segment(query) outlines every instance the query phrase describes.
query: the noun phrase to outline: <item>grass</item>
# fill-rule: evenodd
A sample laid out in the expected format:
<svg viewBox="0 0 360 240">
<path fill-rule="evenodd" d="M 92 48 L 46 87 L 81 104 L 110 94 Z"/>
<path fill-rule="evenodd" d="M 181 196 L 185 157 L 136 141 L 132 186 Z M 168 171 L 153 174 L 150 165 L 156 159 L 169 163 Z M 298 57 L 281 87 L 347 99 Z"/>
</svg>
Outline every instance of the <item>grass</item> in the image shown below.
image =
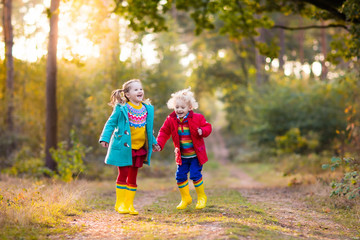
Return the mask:
<svg viewBox="0 0 360 240">
<path fill-rule="evenodd" d="M 39 180 L 19 179 L 0 176 L 0 239 L 47 239 L 52 236 L 70 236 L 82 230 L 82 225 L 78 226 L 69 224 L 75 215 L 90 214 L 94 211 L 103 211 L 104 216 L 110 212 L 114 215 L 123 236 L 128 239 L 206 239 L 210 238 L 225 239 L 301 239 L 298 231 L 280 224 L 268 209 L 250 203 L 241 194 L 238 189 L 227 188 L 227 182 L 236 180 L 229 173 L 227 168 L 210 161 L 203 169 L 207 176 L 204 181 L 208 202 L 207 207 L 202 210 L 195 210 L 196 192 L 190 183 L 191 194 L 194 202 L 185 210 L 180 211 L 175 208 L 181 199 L 173 175 L 176 167 L 171 166 L 167 169 L 157 168 L 147 170 L 146 174 L 139 174 L 137 198 L 145 197 L 150 192 L 157 191 L 161 192 L 154 200 L 145 205 L 138 216 L 122 215 L 117 216 L 113 209 L 115 198 L 115 183 L 111 181 L 92 182 L 76 181 L 67 184 L 49 180 Z M 304 187 L 305 191 L 315 193 L 306 197 L 309 206 L 320 212 L 325 211 L 332 215 L 333 219 L 353 230 L 356 237 L 359 232 L 359 205 L 353 205 L 349 208 L 337 201 L 329 199 L 325 188 L 320 185 L 311 189 Z M 275 170 L 269 165 L 254 165 L 249 164 L 238 166 L 259 181 L 265 181 L 267 177 L 275 178 L 271 184 L 276 186 L 278 179 L 283 179 L 280 175 L 274 177 Z"/>
<path fill-rule="evenodd" d="M 325 188 L 324 184 L 318 183 L 308 187 L 312 189 L 310 190 L 315 193 L 307 197 L 306 196 L 306 201 L 315 209 L 320 212 L 323 212 L 331 216 L 334 221 L 342 225 L 351 230 L 354 234 L 353 239 L 360 239 L 360 199 L 349 200 L 345 198 L 339 197 L 329 197 L 330 189 L 329 187 Z"/>
<path fill-rule="evenodd" d="M 79 229 L 76 227 L 69 227 L 66 220 L 71 216 L 80 214 L 85 208 L 84 193 L 83 188 L 79 188 L 79 183 L 68 184 L 46 180 L 38 180 L 40 181 L 22 179 L 10 178 L 2 175 L 0 179 L 0 239 L 44 239 L 50 235 L 65 232 L 71 234 Z"/>
</svg>

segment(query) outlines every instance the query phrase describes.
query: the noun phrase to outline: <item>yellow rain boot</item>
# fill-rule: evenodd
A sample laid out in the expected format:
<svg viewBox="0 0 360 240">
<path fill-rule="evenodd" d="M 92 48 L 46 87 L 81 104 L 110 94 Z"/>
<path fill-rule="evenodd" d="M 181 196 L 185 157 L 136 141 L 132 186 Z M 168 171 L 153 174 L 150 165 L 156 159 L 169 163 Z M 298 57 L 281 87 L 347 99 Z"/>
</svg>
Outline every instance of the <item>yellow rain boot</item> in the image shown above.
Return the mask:
<svg viewBox="0 0 360 240">
<path fill-rule="evenodd" d="M 132 214 L 133 215 L 137 215 L 138 213 L 139 212 L 135 210 L 133 204 L 134 198 L 136 193 L 137 187 L 134 187 L 128 186 L 128 188 L 126 192 L 125 203 L 127 210 L 128 208 L 128 213 Z"/>
<path fill-rule="evenodd" d="M 180 184 L 178 184 L 179 189 L 181 194 L 181 201 L 177 207 L 177 209 L 186 209 L 188 205 L 190 205 L 192 201 L 192 199 L 190 195 L 189 190 L 188 181 L 187 181 Z"/>
<path fill-rule="evenodd" d="M 197 203 L 195 208 L 198 209 L 202 209 L 206 207 L 207 197 L 205 194 L 204 189 L 204 185 L 202 179 L 198 180 L 200 181 L 194 182 L 195 189 L 197 193 Z"/>
<path fill-rule="evenodd" d="M 126 185 L 123 185 L 117 184 L 116 191 L 116 199 L 115 210 L 120 213 L 129 213 L 129 211 L 125 206 L 125 198 L 127 189 Z"/>
</svg>

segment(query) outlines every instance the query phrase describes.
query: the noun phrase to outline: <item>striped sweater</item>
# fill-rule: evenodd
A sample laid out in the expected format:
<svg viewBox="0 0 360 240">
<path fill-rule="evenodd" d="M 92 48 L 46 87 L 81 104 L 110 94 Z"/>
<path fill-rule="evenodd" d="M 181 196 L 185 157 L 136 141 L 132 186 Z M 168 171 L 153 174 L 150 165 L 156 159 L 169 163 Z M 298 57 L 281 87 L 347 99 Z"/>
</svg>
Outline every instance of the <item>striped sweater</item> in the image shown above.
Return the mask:
<svg viewBox="0 0 360 240">
<path fill-rule="evenodd" d="M 183 119 L 179 119 L 178 117 L 178 133 L 180 141 L 180 145 L 181 157 L 184 158 L 192 158 L 197 156 L 194 147 L 193 142 L 191 138 L 189 127 L 188 118 L 187 120 L 188 113 Z"/>
</svg>

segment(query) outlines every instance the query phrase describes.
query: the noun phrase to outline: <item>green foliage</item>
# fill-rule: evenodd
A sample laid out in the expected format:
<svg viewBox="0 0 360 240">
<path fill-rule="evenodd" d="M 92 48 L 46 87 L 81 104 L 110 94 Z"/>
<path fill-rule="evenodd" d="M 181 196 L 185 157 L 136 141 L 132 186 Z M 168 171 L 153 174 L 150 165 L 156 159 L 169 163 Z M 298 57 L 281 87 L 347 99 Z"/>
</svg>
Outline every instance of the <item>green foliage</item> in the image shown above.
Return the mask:
<svg viewBox="0 0 360 240">
<path fill-rule="evenodd" d="M 304 153 L 306 150 L 313 151 L 318 147 L 319 143 L 319 142 L 316 135 L 311 132 L 309 132 L 307 137 L 301 136 L 300 128 L 291 128 L 282 136 L 276 136 L 275 138 L 276 146 L 279 151 L 279 153 Z"/>
<path fill-rule="evenodd" d="M 3 170 L 2 172 L 13 176 L 19 176 L 36 177 L 38 178 L 44 176 L 44 174 L 51 175 L 52 175 L 51 171 L 47 168 L 46 168 L 42 157 L 40 157 L 36 156 L 32 149 L 29 148 L 31 147 L 25 145 L 17 152 L 15 157 L 13 158 L 13 162 L 12 166 Z"/>
<path fill-rule="evenodd" d="M 174 9 L 185 12 L 191 17 L 195 25 L 195 33 L 198 35 L 205 30 L 211 30 L 215 29 L 218 33 L 227 35 L 232 39 L 241 40 L 247 38 L 264 54 L 276 55 L 276 46 L 274 49 L 271 43 L 264 47 L 262 42 L 255 38 L 259 35 L 259 28 L 271 29 L 274 25 L 274 21 L 268 16 L 275 12 L 286 16 L 300 14 L 302 17 L 314 20 L 326 20 L 333 24 L 337 24 L 348 30 L 348 25 L 351 31 L 341 31 L 341 35 L 345 38 L 350 32 L 351 46 L 345 47 L 342 56 L 346 56 L 348 59 L 353 56 L 359 56 L 360 43 L 359 36 L 360 2 L 356 0 L 330 1 L 325 3 L 316 1 L 280 1 L 268 0 L 264 1 L 250 0 L 226 1 L 217 0 L 209 1 L 189 1 L 185 0 L 171 1 L 142 1 L 134 0 L 126 2 L 115 0 L 117 6 L 115 11 L 129 20 L 131 28 L 136 31 L 161 31 L 169 29 L 169 24 L 165 24 L 165 20 L 170 17 L 169 9 Z M 216 25 L 216 21 L 221 21 L 220 28 L 216 29 Z"/>
<path fill-rule="evenodd" d="M 355 158 L 341 157 L 334 157 L 331 159 L 331 163 L 322 165 L 323 169 L 331 169 L 331 171 L 336 171 L 339 167 L 345 169 L 345 172 L 343 176 L 340 181 L 333 181 L 331 185 L 333 189 L 330 195 L 331 196 L 345 197 L 351 200 L 360 197 L 360 160 Z"/>
<path fill-rule="evenodd" d="M 341 84 L 336 83 L 310 82 L 280 78 L 271 80 L 268 85 L 260 88 L 254 88 L 247 97 L 246 113 L 249 123 L 249 134 L 260 144 L 264 144 L 270 146 L 275 146 L 277 136 L 283 136 L 291 129 L 298 128 L 303 137 L 314 134 L 318 136 L 319 144 L 317 148 L 319 150 L 328 148 L 330 143 L 336 136 L 336 130 L 342 130 L 346 128 L 346 120 L 342 110 L 345 108 L 345 98 L 348 94 Z"/>
<path fill-rule="evenodd" d="M 11 155 L 13 152 L 15 147 L 21 146 L 21 142 L 23 141 L 22 137 L 16 134 L 13 134 L 6 130 L 0 130 L 0 134 L 2 137 L 0 140 L 0 157 L 0 164 L 5 165 L 5 166 L 11 164 L 9 160 Z"/>
<path fill-rule="evenodd" d="M 87 148 L 79 142 L 78 138 L 76 135 L 74 130 L 71 130 L 70 136 L 71 138 L 70 146 L 64 141 L 59 143 L 57 149 L 50 149 L 50 153 L 57 164 L 57 173 L 55 173 L 62 181 L 69 182 L 73 180 L 73 176 L 79 175 L 85 168 L 83 161 L 85 154 L 92 148 Z"/>
<path fill-rule="evenodd" d="M 165 23 L 165 18 L 161 15 L 167 12 L 171 6 L 171 1 L 167 1 L 163 5 L 162 1 L 156 0 L 149 1 L 135 0 L 130 0 L 125 2 L 119 0 L 115 0 L 116 6 L 114 11 L 118 14 L 123 16 L 130 21 L 130 26 L 133 30 L 138 31 L 160 31 L 168 29 Z"/>
</svg>

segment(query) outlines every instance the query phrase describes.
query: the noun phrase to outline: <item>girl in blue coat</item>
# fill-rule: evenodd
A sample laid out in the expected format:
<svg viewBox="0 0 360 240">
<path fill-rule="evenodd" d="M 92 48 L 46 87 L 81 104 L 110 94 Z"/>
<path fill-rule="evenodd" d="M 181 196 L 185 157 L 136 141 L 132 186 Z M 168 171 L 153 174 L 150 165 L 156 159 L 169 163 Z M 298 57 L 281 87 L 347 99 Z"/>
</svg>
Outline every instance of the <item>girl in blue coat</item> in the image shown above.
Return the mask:
<svg viewBox="0 0 360 240">
<path fill-rule="evenodd" d="M 115 210 L 122 213 L 138 214 L 133 205 L 133 201 L 136 193 L 137 187 L 136 181 L 138 169 L 142 167 L 144 163 L 150 166 L 150 160 L 153 147 L 157 150 L 158 146 L 153 134 L 154 109 L 148 99 L 144 101 L 144 91 L 140 80 L 136 79 L 132 79 L 124 83 L 122 89 L 114 90 L 111 95 L 109 105 L 113 107 L 113 111 L 105 125 L 99 140 L 102 146 L 108 148 L 107 154 L 104 163 L 117 166 L 119 172 L 116 183 L 116 199 Z"/>
</svg>

